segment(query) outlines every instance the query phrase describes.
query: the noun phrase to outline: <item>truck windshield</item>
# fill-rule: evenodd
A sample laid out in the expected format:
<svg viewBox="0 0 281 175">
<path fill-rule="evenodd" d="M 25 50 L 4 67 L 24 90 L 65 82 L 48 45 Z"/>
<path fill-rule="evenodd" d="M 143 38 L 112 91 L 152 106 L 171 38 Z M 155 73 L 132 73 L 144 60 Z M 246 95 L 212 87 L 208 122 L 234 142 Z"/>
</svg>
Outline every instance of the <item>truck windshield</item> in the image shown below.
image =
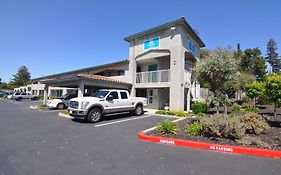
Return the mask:
<svg viewBox="0 0 281 175">
<path fill-rule="evenodd" d="M 97 91 L 93 96 L 94 97 L 103 98 L 110 92 L 108 91 Z"/>
</svg>

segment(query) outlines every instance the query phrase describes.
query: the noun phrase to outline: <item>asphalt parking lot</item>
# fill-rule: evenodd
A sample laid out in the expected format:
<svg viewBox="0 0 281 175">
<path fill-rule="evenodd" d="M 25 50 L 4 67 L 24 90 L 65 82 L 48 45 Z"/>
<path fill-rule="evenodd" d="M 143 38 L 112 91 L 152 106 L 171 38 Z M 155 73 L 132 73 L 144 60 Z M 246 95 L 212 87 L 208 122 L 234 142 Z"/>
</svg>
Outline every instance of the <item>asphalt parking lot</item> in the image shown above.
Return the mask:
<svg viewBox="0 0 281 175">
<path fill-rule="evenodd" d="M 281 159 L 275 159 L 232 154 L 225 154 L 207 151 L 198 150 L 139 141 L 137 137 L 138 132 L 151 127 L 165 119 L 164 117 L 145 115 L 138 117 L 132 117 L 124 115 L 115 117 L 113 119 L 109 118 L 97 124 L 92 124 L 76 121 L 66 118 L 58 117 L 58 111 L 30 109 L 29 106 L 40 102 L 32 101 L 23 101 L 19 102 L 3 100 L 0 100 L 0 175 L 6 175 L 29 174 L 27 175 L 73 174 L 118 175 L 136 175 L 140 174 L 155 175 L 189 174 L 208 175 L 218 175 L 223 174 L 232 175 L 245 174 L 266 175 L 273 174 L 280 175 L 281 171 Z"/>
</svg>

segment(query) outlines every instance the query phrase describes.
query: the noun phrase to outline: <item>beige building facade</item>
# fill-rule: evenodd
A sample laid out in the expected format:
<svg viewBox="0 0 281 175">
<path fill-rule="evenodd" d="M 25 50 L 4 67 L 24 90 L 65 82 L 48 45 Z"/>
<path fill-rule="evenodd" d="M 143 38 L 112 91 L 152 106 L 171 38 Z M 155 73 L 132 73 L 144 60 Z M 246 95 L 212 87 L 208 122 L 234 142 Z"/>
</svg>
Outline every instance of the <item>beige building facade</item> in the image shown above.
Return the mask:
<svg viewBox="0 0 281 175">
<path fill-rule="evenodd" d="M 54 87 L 77 88 L 79 96 L 90 95 L 100 88 L 116 88 L 129 90 L 132 96 L 147 97 L 149 108 L 162 109 L 166 106 L 169 106 L 170 110 L 190 111 L 190 102 L 200 100 L 200 85 L 191 80 L 192 70 L 195 63 L 200 60 L 200 48 L 205 46 L 203 42 L 197 34 L 186 21 L 183 17 L 170 22 L 147 30 L 136 34 L 125 37 L 125 41 L 129 42 L 129 58 L 126 60 L 93 67 L 86 68 L 33 79 L 33 81 L 40 82 L 44 85 L 45 103 L 49 92 L 49 87 Z"/>
</svg>

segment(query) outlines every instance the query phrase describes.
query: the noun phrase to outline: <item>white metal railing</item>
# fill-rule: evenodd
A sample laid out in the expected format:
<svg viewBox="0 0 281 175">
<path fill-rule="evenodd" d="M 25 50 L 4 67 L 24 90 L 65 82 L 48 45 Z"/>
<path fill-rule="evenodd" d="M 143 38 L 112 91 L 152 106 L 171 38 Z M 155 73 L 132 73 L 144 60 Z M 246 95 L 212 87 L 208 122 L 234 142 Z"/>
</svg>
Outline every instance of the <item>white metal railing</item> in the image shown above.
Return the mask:
<svg viewBox="0 0 281 175">
<path fill-rule="evenodd" d="M 170 82 L 170 69 L 168 69 L 166 70 L 149 71 L 147 72 L 140 72 L 136 73 L 136 83 L 155 83 Z"/>
</svg>

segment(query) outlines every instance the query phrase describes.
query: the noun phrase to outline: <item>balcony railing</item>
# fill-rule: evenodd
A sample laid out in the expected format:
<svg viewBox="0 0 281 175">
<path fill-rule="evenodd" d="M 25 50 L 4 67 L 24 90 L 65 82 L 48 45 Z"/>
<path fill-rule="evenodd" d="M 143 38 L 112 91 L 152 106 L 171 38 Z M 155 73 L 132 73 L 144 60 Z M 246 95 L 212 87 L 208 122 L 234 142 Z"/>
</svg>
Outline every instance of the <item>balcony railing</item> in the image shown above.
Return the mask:
<svg viewBox="0 0 281 175">
<path fill-rule="evenodd" d="M 165 83 L 170 82 L 170 70 L 168 69 L 166 70 L 149 71 L 147 72 L 140 72 L 136 73 L 136 83 Z"/>
</svg>

